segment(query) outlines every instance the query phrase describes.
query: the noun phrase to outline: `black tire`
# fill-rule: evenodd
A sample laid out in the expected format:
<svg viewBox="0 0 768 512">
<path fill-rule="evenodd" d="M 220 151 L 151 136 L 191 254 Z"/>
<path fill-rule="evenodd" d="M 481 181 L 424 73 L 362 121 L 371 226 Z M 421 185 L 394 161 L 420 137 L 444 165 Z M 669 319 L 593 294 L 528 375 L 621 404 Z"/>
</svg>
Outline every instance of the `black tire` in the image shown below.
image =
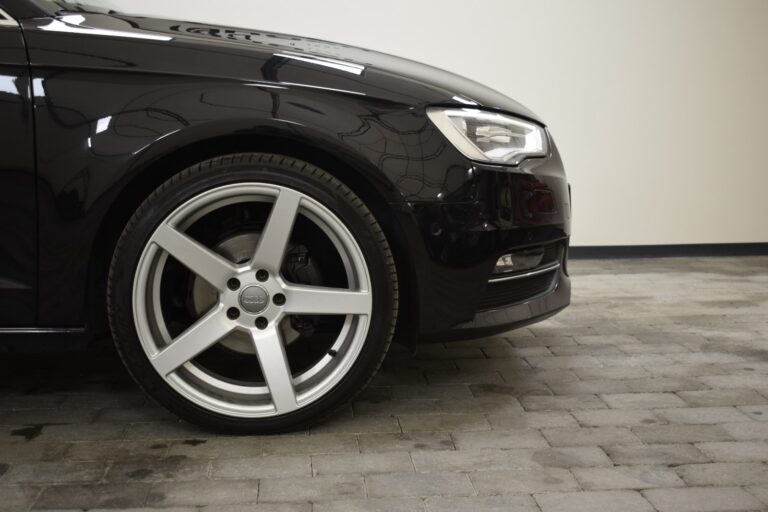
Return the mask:
<svg viewBox="0 0 768 512">
<path fill-rule="evenodd" d="M 116 347 L 128 370 L 140 387 L 159 403 L 183 419 L 216 432 L 240 434 L 260 434 L 284 432 L 304 428 L 330 415 L 361 391 L 379 368 L 391 342 L 397 317 L 398 297 L 397 273 L 388 242 L 376 219 L 363 202 L 346 186 L 330 174 L 308 163 L 289 157 L 261 153 L 227 155 L 202 162 L 178 173 L 154 191 L 139 207 L 129 221 L 118 241 L 110 267 L 107 289 L 109 321 Z M 132 305 L 133 281 L 141 254 L 157 226 L 180 205 L 199 194 L 216 187 L 243 182 L 268 183 L 292 188 L 317 200 L 330 210 L 347 226 L 362 251 L 370 275 L 373 309 L 364 345 L 353 364 L 341 381 L 321 398 L 287 414 L 264 418 L 245 418 L 226 415 L 206 409 L 184 397 L 170 386 L 152 365 L 139 340 Z"/>
</svg>

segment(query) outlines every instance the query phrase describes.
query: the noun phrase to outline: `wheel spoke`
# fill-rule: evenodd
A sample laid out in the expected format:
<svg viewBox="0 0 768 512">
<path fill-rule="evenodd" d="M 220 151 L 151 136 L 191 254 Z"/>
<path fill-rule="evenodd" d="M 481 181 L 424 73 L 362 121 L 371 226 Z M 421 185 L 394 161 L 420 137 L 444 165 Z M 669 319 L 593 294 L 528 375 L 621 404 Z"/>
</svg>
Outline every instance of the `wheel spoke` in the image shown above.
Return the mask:
<svg viewBox="0 0 768 512">
<path fill-rule="evenodd" d="M 273 205 L 269 218 L 260 238 L 253 260 L 252 265 L 269 271 L 274 274 L 279 273 L 282 262 L 298 211 L 301 200 L 301 194 L 290 189 L 282 188 Z"/>
<path fill-rule="evenodd" d="M 202 278 L 221 291 L 225 290 L 227 281 L 236 271 L 235 266 L 224 258 L 166 223 L 162 223 L 153 234 L 151 241 L 155 243 L 194 273 Z"/>
<path fill-rule="evenodd" d="M 333 288 L 314 286 L 288 286 L 283 289 L 286 296 L 286 303 L 283 310 L 289 314 L 315 314 L 319 315 L 328 314 L 370 314 L 372 306 L 372 295 L 368 292 L 364 292 Z"/>
<path fill-rule="evenodd" d="M 225 317 L 223 306 L 219 306 L 210 311 L 176 338 L 165 348 L 151 359 L 152 363 L 161 375 L 166 376 L 217 342 L 232 330 L 232 323 Z"/>
<path fill-rule="evenodd" d="M 276 410 L 279 415 L 298 409 L 297 400 L 290 368 L 281 334 L 277 325 L 273 323 L 265 330 L 252 330 L 251 334 L 257 356 Z"/>
</svg>

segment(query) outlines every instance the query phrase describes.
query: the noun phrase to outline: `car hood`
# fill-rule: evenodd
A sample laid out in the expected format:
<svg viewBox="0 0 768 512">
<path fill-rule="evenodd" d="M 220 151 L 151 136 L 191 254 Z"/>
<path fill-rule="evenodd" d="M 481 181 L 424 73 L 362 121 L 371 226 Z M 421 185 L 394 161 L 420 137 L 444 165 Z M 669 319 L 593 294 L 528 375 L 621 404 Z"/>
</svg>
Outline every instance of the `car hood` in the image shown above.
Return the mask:
<svg viewBox="0 0 768 512">
<path fill-rule="evenodd" d="M 407 59 L 354 46 L 298 36 L 209 24 L 110 14 L 79 12 L 61 12 L 57 19 L 62 23 L 73 25 L 82 30 L 107 30 L 123 34 L 130 38 L 131 33 L 147 43 L 166 50 L 171 47 L 175 57 L 164 65 L 169 71 L 200 76 L 232 77 L 241 79 L 294 84 L 362 95 L 375 99 L 401 102 L 414 106 L 429 104 L 456 104 L 501 110 L 541 122 L 535 114 L 514 100 L 488 87 L 453 73 Z M 160 63 L 167 51 L 154 51 L 153 56 Z M 179 51 L 186 51 L 188 55 L 178 56 Z"/>
</svg>

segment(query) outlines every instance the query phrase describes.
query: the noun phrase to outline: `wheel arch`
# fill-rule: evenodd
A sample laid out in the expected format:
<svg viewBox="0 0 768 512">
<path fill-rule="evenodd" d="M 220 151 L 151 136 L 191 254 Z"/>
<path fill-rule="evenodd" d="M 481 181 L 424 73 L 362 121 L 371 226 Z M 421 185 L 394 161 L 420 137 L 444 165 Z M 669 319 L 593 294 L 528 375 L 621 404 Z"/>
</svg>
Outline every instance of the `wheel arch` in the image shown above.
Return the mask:
<svg viewBox="0 0 768 512">
<path fill-rule="evenodd" d="M 176 173 L 196 163 L 215 157 L 233 153 L 252 152 L 274 153 L 300 159 L 319 167 L 343 182 L 363 200 L 379 222 L 391 247 L 399 277 L 400 309 L 396 332 L 397 338 L 415 341 L 409 334 L 415 332 L 417 325 L 416 305 L 418 304 L 414 265 L 408 255 L 405 238 L 399 221 L 389 204 L 400 200 L 399 193 L 379 172 L 364 162 L 299 138 L 283 134 L 230 134 L 209 137 L 155 153 L 144 165 L 138 165 L 128 173 L 102 219 L 96 233 L 89 260 L 87 306 L 88 322 L 95 334 L 108 332 L 106 305 L 106 283 L 110 262 L 119 237 L 131 216 L 142 202 L 158 187 Z"/>
</svg>

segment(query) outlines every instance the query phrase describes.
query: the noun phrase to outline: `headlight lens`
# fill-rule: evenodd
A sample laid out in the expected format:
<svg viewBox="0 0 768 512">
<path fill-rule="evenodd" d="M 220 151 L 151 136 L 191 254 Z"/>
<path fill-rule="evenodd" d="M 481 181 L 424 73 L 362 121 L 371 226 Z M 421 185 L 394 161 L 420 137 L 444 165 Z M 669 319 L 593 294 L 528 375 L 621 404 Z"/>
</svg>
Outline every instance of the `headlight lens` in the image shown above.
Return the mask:
<svg viewBox="0 0 768 512">
<path fill-rule="evenodd" d="M 454 146 L 469 159 L 503 165 L 517 165 L 526 158 L 546 156 L 548 151 L 546 135 L 543 128 L 531 122 L 506 115 L 469 108 L 448 108 L 432 107 L 427 110 L 429 118 Z"/>
</svg>

